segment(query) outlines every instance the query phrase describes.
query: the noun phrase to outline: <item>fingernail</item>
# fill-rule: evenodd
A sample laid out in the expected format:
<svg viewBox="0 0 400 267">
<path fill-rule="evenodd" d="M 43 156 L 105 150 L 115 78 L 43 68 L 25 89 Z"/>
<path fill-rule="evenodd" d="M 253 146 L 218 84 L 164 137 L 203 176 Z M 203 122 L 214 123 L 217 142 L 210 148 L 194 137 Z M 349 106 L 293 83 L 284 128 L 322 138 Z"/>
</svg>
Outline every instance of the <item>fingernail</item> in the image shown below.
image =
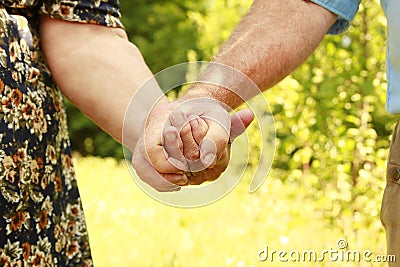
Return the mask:
<svg viewBox="0 0 400 267">
<path fill-rule="evenodd" d="M 180 126 L 185 122 L 185 118 L 183 113 L 179 111 L 175 112 L 171 115 L 172 122 L 174 125 L 175 126 Z"/>
<path fill-rule="evenodd" d="M 167 133 L 165 137 L 168 142 L 175 142 L 176 138 L 176 134 L 172 132 L 168 132 L 170 133 Z"/>
<path fill-rule="evenodd" d="M 192 129 L 196 129 L 198 127 L 199 123 L 198 118 L 194 118 L 190 120 L 190 125 Z"/>
<path fill-rule="evenodd" d="M 214 154 L 210 153 L 208 154 L 206 154 L 203 158 L 204 163 L 207 164 L 207 165 L 212 163 L 214 159 L 215 155 L 214 157 Z"/>
</svg>

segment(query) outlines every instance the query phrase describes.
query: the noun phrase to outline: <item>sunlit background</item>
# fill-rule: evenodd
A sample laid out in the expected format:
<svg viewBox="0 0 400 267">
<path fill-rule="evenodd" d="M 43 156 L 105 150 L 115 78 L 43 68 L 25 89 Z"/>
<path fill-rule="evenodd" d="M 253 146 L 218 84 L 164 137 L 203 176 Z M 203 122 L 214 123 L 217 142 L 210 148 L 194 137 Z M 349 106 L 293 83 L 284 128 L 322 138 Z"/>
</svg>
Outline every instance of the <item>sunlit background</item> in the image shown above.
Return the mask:
<svg viewBox="0 0 400 267">
<path fill-rule="evenodd" d="M 86 215 L 95 266 L 183 267 L 222 266 L 248 267 L 253 266 L 386 266 L 386 264 L 362 262 L 354 263 L 324 261 L 299 263 L 261 262 L 258 258 L 259 252 L 267 246 L 272 250 L 300 251 L 312 249 L 318 252 L 332 248 L 337 250 L 337 240 L 345 239 L 350 250 L 370 250 L 374 255 L 385 254 L 386 247 L 383 228 L 378 218 L 384 186 L 384 175 L 390 136 L 396 117 L 387 115 L 384 108 L 386 87 L 385 64 L 385 43 L 386 21 L 377 0 L 364 0 L 352 25 L 346 33 L 338 36 L 328 36 L 315 53 L 296 72 L 274 88 L 265 93 L 274 114 L 277 133 L 277 147 L 272 171 L 258 192 L 251 195 L 247 193 L 251 177 L 245 174 L 241 183 L 226 197 L 214 204 L 196 209 L 179 209 L 160 204 L 138 189 L 129 174 L 122 157 L 122 147 L 113 142 L 70 107 L 70 128 L 73 146 L 76 152 L 75 166 Z M 209 60 L 248 8 L 252 1 L 226 0 L 195 1 L 191 0 L 163 1 L 121 1 L 126 29 L 131 39 L 140 48 L 153 73 L 175 64 L 188 61 Z M 258 152 L 261 141 L 254 123 L 248 131 L 250 138 L 250 151 Z M 257 157 L 250 157 L 249 170 L 258 165 Z"/>
</svg>

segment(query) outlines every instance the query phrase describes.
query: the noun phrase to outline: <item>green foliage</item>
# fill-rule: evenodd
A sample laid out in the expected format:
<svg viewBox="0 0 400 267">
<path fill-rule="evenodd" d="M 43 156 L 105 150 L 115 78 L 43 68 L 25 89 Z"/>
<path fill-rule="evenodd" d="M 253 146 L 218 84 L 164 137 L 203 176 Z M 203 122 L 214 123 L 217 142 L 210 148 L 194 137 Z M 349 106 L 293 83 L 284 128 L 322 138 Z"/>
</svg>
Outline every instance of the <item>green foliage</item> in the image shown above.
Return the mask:
<svg viewBox="0 0 400 267">
<path fill-rule="evenodd" d="M 386 86 L 385 67 L 385 33 L 386 21 L 377 1 L 363 1 L 358 14 L 349 30 L 340 36 L 328 36 L 314 54 L 290 77 L 269 92 L 267 96 L 271 101 L 277 128 L 278 147 L 274 166 L 282 171 L 282 179 L 288 182 L 310 187 L 310 194 L 321 206 L 318 210 L 335 225 L 346 231 L 346 223 L 352 222 L 359 231 L 364 225 L 375 223 L 379 213 L 379 207 L 374 203 L 379 203 L 383 192 L 386 161 L 389 139 L 395 118 L 386 114 L 384 107 Z M 333 189 L 330 195 L 326 193 Z M 364 217 L 359 214 L 368 215 Z"/>
<path fill-rule="evenodd" d="M 203 5 L 205 6 L 205 12 L 201 12 L 194 10 L 188 11 L 188 17 L 190 21 L 195 24 L 198 31 L 198 41 L 196 45 L 197 50 L 190 51 L 188 60 L 203 60 L 208 61 L 217 53 L 220 46 L 230 35 L 235 26 L 248 9 L 252 1 L 247 0 L 243 1 L 233 0 L 227 0 L 225 1 L 203 1 Z"/>
<path fill-rule="evenodd" d="M 137 1 L 121 1 L 121 8 L 123 16 L 123 22 L 131 41 L 139 48 L 151 70 L 155 73 L 163 69 L 179 63 L 186 62 L 188 50 L 194 50 L 200 52 L 197 48 L 197 42 L 198 34 L 196 25 L 189 18 L 190 12 L 199 12 L 201 15 L 205 9 L 203 2 L 192 0 L 180 0 L 176 1 L 156 0 L 148 1 L 141 0 Z"/>
</svg>

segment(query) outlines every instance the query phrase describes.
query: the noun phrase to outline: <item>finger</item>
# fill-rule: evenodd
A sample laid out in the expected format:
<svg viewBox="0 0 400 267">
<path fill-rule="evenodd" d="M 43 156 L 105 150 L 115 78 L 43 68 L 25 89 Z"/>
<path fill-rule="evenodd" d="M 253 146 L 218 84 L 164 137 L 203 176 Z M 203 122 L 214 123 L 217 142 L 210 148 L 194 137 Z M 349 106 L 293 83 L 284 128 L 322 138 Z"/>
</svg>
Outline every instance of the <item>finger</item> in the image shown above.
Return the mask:
<svg viewBox="0 0 400 267">
<path fill-rule="evenodd" d="M 192 116 L 190 117 L 189 117 L 192 134 L 194 139 L 198 145 L 199 145 L 204 138 L 208 130 L 208 124 L 201 118 L 197 116 Z"/>
<path fill-rule="evenodd" d="M 199 147 L 194 138 L 192 134 L 191 124 L 187 122 L 183 127 L 180 132 L 180 137 L 182 141 L 183 145 L 183 152 L 186 159 L 190 161 L 193 161 L 198 159 L 200 155 Z"/>
<path fill-rule="evenodd" d="M 185 102 L 180 108 L 180 110 L 186 110 L 185 113 L 193 115 L 197 115 L 204 119 L 210 119 L 219 122 L 220 126 L 224 128 L 228 134 L 230 131 L 231 123 L 231 119 L 229 114 L 222 105 L 223 104 L 211 98 L 196 98 Z"/>
<path fill-rule="evenodd" d="M 219 169 L 221 173 L 225 170 L 229 163 L 230 159 L 230 146 L 225 149 L 220 157 L 219 159 L 218 157 L 216 164 L 216 168 L 218 168 Z"/>
<path fill-rule="evenodd" d="M 182 152 L 182 147 L 183 145 L 181 139 L 179 135 L 178 129 L 172 126 L 169 126 L 164 129 L 163 136 L 163 146 L 167 154 L 168 160 L 169 164 L 170 163 L 177 168 L 184 171 L 188 169 L 187 168 L 186 160 Z"/>
<path fill-rule="evenodd" d="M 229 137 L 224 127 L 222 127 L 218 122 L 211 120 L 206 120 L 208 127 L 208 131 L 200 145 L 200 158 L 205 166 L 212 166 L 216 159 L 220 157 L 228 145 Z"/>
<path fill-rule="evenodd" d="M 184 125 L 180 132 L 180 134 L 183 144 L 183 149 L 185 158 L 190 161 L 194 161 L 199 159 L 200 155 L 200 149 L 199 145 L 201 141 L 207 133 L 208 127 L 207 123 L 202 119 L 195 115 L 189 116 L 189 122 Z"/>
<path fill-rule="evenodd" d="M 191 185 L 199 185 L 205 182 L 209 181 L 213 181 L 217 179 L 221 174 L 221 173 L 218 169 L 212 168 L 208 168 L 207 170 L 202 172 L 196 173 L 188 178 L 188 183 Z"/>
<path fill-rule="evenodd" d="M 160 173 L 176 173 L 181 174 L 184 172 L 179 168 L 178 168 L 176 164 L 174 166 L 168 159 L 168 154 L 164 148 L 163 143 L 163 136 L 164 132 L 161 132 L 161 137 L 159 143 L 149 142 L 155 133 L 151 133 L 145 136 L 145 144 L 142 146 L 140 146 L 140 152 L 156 171 Z M 167 147 L 173 150 L 175 146 L 168 144 Z M 178 149 L 182 146 L 178 144 Z M 180 138 L 177 139 L 180 141 Z"/>
<path fill-rule="evenodd" d="M 172 111 L 169 118 L 171 125 L 175 127 L 180 131 L 181 129 L 188 121 L 187 114 L 182 111 L 178 109 L 176 109 Z"/>
<path fill-rule="evenodd" d="M 132 160 L 132 164 L 136 172 L 140 179 L 141 179 L 155 189 L 160 192 L 166 192 L 179 191 L 180 187 L 168 181 L 161 176 L 151 165 L 143 156 L 140 152 L 140 149 L 135 149 Z M 181 175 L 176 174 L 176 176 L 172 179 L 172 177 L 169 177 L 170 180 L 173 180 L 177 183 L 181 183 L 178 181 L 187 182 L 187 177 L 183 174 L 179 174 Z"/>
<path fill-rule="evenodd" d="M 209 168 L 208 170 L 207 168 L 207 173 L 206 175 L 202 175 L 202 174 L 192 176 L 189 178 L 188 179 L 188 183 L 191 185 L 199 185 L 205 182 L 210 182 L 215 180 L 220 176 L 219 172 L 213 169 L 214 168 Z"/>
<path fill-rule="evenodd" d="M 207 181 L 204 175 L 202 174 L 196 174 L 198 175 L 194 175 L 188 178 L 188 183 L 191 185 L 199 185 Z M 209 173 L 208 171 L 207 175 L 208 177 Z"/>
<path fill-rule="evenodd" d="M 221 158 L 218 159 L 216 165 L 212 167 L 210 167 L 205 170 L 204 171 L 191 173 L 192 175 L 187 177 L 189 184 L 194 185 L 198 185 L 203 183 L 207 181 L 213 181 L 220 177 L 221 175 L 226 169 L 228 165 L 230 157 L 230 149 L 225 149 L 223 154 L 222 154 Z"/>
<path fill-rule="evenodd" d="M 199 158 L 199 151 L 198 146 L 193 137 L 188 117 L 183 111 L 177 109 L 172 111 L 170 117 L 170 124 L 178 129 L 180 135 L 180 139 L 182 143 L 183 157 L 189 160 L 194 160 Z M 179 157 L 174 158 L 181 159 L 180 155 Z"/>
<path fill-rule="evenodd" d="M 233 141 L 233 139 L 242 134 L 254 119 L 254 115 L 252 111 L 248 109 L 244 109 L 237 112 L 231 115 L 231 122 L 230 137 L 230 141 Z"/>
<path fill-rule="evenodd" d="M 177 164 L 173 165 L 169 159 L 167 154 L 163 146 L 161 145 L 157 145 L 159 146 L 144 146 L 139 149 L 142 154 L 155 170 L 160 173 L 171 173 L 182 174 L 184 170 L 182 170 L 175 165 L 180 164 L 176 162 L 173 162 Z"/>
<path fill-rule="evenodd" d="M 170 182 L 179 186 L 185 186 L 189 184 L 189 182 L 187 176 L 184 174 L 161 174 L 163 178 Z"/>
<path fill-rule="evenodd" d="M 217 154 L 217 149 L 215 143 L 211 140 L 206 138 L 201 142 L 200 147 L 200 158 L 204 168 L 208 168 L 213 166 L 215 164 L 218 157 Z"/>
<path fill-rule="evenodd" d="M 143 138 L 145 146 L 141 148 L 142 154 L 146 156 L 146 160 L 150 162 L 153 167 L 160 173 L 184 173 L 171 164 L 168 160 L 168 155 L 165 151 L 163 145 L 163 136 L 165 127 L 170 124 L 169 119 L 169 115 L 176 105 L 172 103 L 167 105 L 160 105 L 155 108 L 150 114 L 146 121 L 146 126 Z"/>
</svg>

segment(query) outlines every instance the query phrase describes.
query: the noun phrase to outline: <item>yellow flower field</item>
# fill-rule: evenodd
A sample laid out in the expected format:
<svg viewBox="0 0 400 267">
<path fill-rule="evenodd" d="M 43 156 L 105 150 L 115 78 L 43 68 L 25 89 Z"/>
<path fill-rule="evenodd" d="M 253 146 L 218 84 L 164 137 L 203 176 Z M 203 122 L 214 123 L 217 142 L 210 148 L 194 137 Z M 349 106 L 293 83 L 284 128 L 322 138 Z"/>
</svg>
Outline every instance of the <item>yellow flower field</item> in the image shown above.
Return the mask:
<svg viewBox="0 0 400 267">
<path fill-rule="evenodd" d="M 376 212 L 354 216 L 342 216 L 333 223 L 326 219 L 321 210 L 326 209 L 331 203 L 315 201 L 309 197 L 307 181 L 302 185 L 282 181 L 276 178 L 278 174 L 273 171 L 259 190 L 253 194 L 247 194 L 249 181 L 245 178 L 231 193 L 218 202 L 201 208 L 185 209 L 170 207 L 153 200 L 140 190 L 132 179 L 124 162 L 119 162 L 113 159 L 85 158 L 77 157 L 75 165 L 87 221 L 95 266 L 142 267 L 188 267 L 233 266 L 237 267 L 274 266 L 386 266 L 386 264 L 374 262 L 376 255 L 385 254 L 385 243 L 384 232 Z M 359 250 L 361 257 L 365 251 L 371 262 L 362 259 L 356 262 L 339 257 Z M 323 252 L 338 250 L 337 256 Z M 327 187 L 326 194 L 332 194 L 333 190 Z M 372 221 L 367 225 L 362 225 L 363 221 Z M 375 211 L 379 209 L 380 203 L 376 203 Z M 311 250 L 319 257 L 314 259 Z M 344 250 L 338 247 L 344 243 Z M 269 256 L 265 259 L 267 247 Z M 282 254 L 278 255 L 280 250 L 287 252 Z"/>
</svg>

